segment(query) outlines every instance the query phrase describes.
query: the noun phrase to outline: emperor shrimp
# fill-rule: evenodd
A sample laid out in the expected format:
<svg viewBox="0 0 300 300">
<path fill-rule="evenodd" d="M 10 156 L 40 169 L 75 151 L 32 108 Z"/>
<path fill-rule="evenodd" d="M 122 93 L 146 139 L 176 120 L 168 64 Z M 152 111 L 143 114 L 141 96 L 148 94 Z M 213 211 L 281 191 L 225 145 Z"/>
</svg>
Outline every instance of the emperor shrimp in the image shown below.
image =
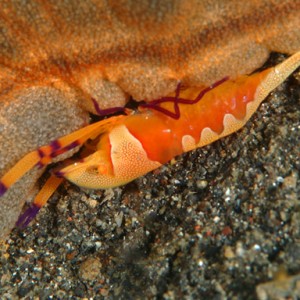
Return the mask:
<svg viewBox="0 0 300 300">
<path fill-rule="evenodd" d="M 31 209 L 19 220 L 23 224 L 27 224 L 50 197 L 62 180 L 66 179 L 81 187 L 93 189 L 105 189 L 123 185 L 159 167 L 178 155 L 196 148 L 205 146 L 242 128 L 251 117 L 268 94 L 279 85 L 295 70 L 300 66 L 300 51 L 278 65 L 255 74 L 241 76 L 235 79 L 222 80 L 211 87 L 190 87 L 183 89 L 178 87 L 175 94 L 140 106 L 138 110 L 129 114 L 113 117 L 97 122 L 56 140 L 49 144 L 29 153 L 2 177 L 0 181 L 0 192 L 1 196 L 20 178 L 28 171 L 34 167 L 43 167 L 51 163 L 54 157 L 75 147 L 87 144 L 86 156 L 79 161 L 74 162 L 58 171 L 52 175 L 35 199 Z"/>
</svg>

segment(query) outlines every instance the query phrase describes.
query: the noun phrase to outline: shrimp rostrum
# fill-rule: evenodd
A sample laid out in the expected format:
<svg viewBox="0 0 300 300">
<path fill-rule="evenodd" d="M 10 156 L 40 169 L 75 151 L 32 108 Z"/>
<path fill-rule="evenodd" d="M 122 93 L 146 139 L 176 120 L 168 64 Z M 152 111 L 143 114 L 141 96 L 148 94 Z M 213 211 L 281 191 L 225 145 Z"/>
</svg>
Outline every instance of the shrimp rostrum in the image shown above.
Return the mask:
<svg viewBox="0 0 300 300">
<path fill-rule="evenodd" d="M 28 171 L 34 167 L 42 167 L 51 163 L 54 157 L 79 145 L 86 145 L 85 155 L 80 161 L 74 162 L 53 174 L 37 196 L 33 204 L 33 209 L 22 219 L 21 223 L 27 223 L 45 203 L 63 179 L 67 179 L 79 186 L 94 189 L 104 189 L 123 185 L 159 167 L 180 154 L 211 143 L 240 129 L 246 123 L 269 93 L 285 80 L 300 64 L 300 51 L 276 66 L 248 76 L 241 76 L 235 79 L 224 79 L 209 87 L 189 87 L 184 89 L 179 86 L 174 94 L 140 106 L 138 110 L 127 115 L 116 116 L 97 122 L 56 140 L 28 154 L 3 176 L 0 181 L 0 196 Z"/>
</svg>

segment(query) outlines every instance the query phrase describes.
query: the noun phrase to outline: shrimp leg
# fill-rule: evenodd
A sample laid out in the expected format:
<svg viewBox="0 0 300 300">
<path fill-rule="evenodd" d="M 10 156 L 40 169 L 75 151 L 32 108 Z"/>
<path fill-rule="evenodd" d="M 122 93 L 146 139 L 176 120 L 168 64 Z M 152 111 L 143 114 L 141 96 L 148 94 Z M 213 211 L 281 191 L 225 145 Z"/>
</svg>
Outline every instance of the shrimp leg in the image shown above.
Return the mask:
<svg viewBox="0 0 300 300">
<path fill-rule="evenodd" d="M 34 200 L 26 210 L 23 214 L 21 214 L 17 221 L 16 226 L 22 228 L 26 227 L 35 217 L 41 208 L 46 204 L 49 199 L 57 189 L 59 186 L 64 180 L 64 178 L 60 178 L 54 175 L 51 175 L 42 188 L 36 196 Z"/>
<path fill-rule="evenodd" d="M 68 151 L 78 146 L 84 145 L 82 144 L 89 139 L 92 139 L 96 137 L 100 134 L 106 131 L 118 120 L 125 116 L 118 116 L 92 124 L 63 137 L 53 141 L 49 145 L 43 146 L 34 151 L 31 152 L 26 155 L 0 179 L 0 197 L 4 195 L 7 190 L 24 175 L 35 166 L 41 168 L 51 163 L 55 157 Z"/>
</svg>

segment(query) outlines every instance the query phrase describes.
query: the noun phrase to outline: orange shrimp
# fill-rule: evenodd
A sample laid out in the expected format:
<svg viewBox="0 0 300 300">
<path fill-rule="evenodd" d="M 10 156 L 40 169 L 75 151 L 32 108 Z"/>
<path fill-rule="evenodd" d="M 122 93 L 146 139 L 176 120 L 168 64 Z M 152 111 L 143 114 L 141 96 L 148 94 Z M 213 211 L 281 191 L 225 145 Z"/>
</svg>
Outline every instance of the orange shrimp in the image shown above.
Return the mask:
<svg viewBox="0 0 300 300">
<path fill-rule="evenodd" d="M 180 154 L 211 143 L 238 130 L 243 127 L 269 93 L 287 78 L 300 64 L 300 51 L 277 66 L 249 76 L 241 76 L 234 80 L 223 80 L 209 88 L 194 88 L 190 87 L 183 90 L 177 89 L 176 94 L 145 105 L 141 105 L 138 111 L 130 114 L 113 117 L 90 125 L 61 138 L 28 154 L 0 179 L 0 195 L 3 195 L 8 188 L 34 166 L 46 166 L 58 155 L 84 143 L 88 140 L 92 141 L 88 146 L 88 155 L 78 162 L 73 163 L 52 175 L 34 201 L 34 208 L 22 218 L 21 223 L 28 223 L 37 212 L 44 204 L 64 178 L 82 187 L 94 189 L 103 189 L 123 185 L 159 167 Z"/>
</svg>

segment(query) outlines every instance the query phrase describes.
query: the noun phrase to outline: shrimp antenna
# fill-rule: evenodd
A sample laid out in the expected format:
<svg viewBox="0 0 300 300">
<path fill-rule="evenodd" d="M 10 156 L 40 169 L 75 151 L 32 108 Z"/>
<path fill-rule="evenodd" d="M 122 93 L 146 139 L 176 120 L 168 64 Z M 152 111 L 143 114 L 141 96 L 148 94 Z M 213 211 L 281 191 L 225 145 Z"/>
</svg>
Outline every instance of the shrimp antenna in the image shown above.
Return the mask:
<svg viewBox="0 0 300 300">
<path fill-rule="evenodd" d="M 125 112 L 125 108 L 123 107 L 114 107 L 106 109 L 101 109 L 97 101 L 93 98 L 91 98 L 92 101 L 95 109 L 98 115 L 100 116 L 104 116 L 111 115 L 111 114 Z"/>
<path fill-rule="evenodd" d="M 181 118 L 180 117 L 180 113 L 179 104 L 184 104 L 191 105 L 196 103 L 200 101 L 204 96 L 204 95 L 210 91 L 223 83 L 229 79 L 229 77 L 226 77 L 216 82 L 210 86 L 200 91 L 199 93 L 195 99 L 190 99 L 180 98 L 179 96 L 181 88 L 181 83 L 178 83 L 175 93 L 175 97 L 162 97 L 162 98 L 151 101 L 150 103 L 142 104 L 141 107 L 148 108 L 161 112 L 172 118 L 177 119 Z M 174 112 L 171 111 L 160 106 L 158 105 L 166 102 L 173 102 L 174 104 Z"/>
</svg>

